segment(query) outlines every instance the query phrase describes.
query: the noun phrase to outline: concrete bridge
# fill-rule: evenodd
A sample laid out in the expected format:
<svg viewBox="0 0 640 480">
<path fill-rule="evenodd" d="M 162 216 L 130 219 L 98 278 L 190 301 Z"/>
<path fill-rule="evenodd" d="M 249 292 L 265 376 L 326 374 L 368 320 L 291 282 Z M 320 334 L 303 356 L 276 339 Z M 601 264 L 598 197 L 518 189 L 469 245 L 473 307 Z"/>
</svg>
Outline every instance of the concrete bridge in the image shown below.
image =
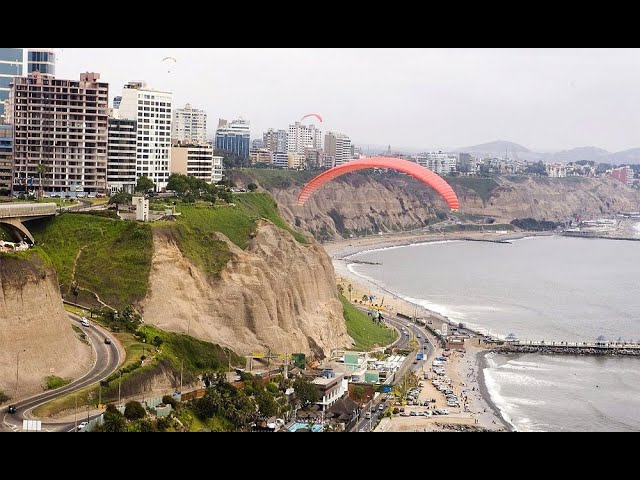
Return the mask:
<svg viewBox="0 0 640 480">
<path fill-rule="evenodd" d="M 54 203 L 27 204 L 17 204 L 13 203 L 8 205 L 0 205 L 0 224 L 8 226 L 10 231 L 19 242 L 26 238 L 33 244 L 35 243 L 34 238 L 24 224 L 24 222 L 55 215 L 58 206 Z"/>
</svg>

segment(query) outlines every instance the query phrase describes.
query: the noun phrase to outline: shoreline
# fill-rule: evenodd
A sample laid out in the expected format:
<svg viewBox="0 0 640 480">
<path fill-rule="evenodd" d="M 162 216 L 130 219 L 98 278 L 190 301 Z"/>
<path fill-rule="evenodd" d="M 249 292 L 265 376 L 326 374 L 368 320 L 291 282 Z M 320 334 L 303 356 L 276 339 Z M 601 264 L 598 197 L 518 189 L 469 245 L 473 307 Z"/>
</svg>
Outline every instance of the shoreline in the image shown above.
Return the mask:
<svg viewBox="0 0 640 480">
<path fill-rule="evenodd" d="M 518 431 L 515 426 L 510 421 L 505 418 L 504 414 L 491 397 L 490 393 L 486 384 L 485 370 L 489 368 L 487 357 L 493 351 L 479 352 L 476 358 L 479 370 L 478 382 L 480 393 L 487 405 L 493 410 L 494 414 L 498 417 L 509 432 L 516 432 Z"/>
<path fill-rule="evenodd" d="M 351 294 L 357 304 L 364 295 L 374 294 L 378 300 L 381 295 L 384 299 L 384 310 L 390 315 L 406 312 L 410 316 L 416 315 L 423 319 L 430 319 L 433 323 L 432 328 L 438 328 L 444 323 L 450 323 L 450 319 L 445 315 L 403 298 L 371 280 L 360 276 L 348 269 L 350 256 L 367 251 L 445 241 L 479 241 L 471 238 L 468 232 L 464 234 L 434 235 L 412 233 L 383 238 L 367 237 L 355 240 L 351 239 L 323 244 L 323 248 L 332 259 L 338 283 L 343 285 L 347 292 L 347 285 L 351 287 Z M 466 355 L 473 356 L 472 361 L 459 364 L 458 375 L 462 380 L 466 377 L 477 382 L 478 404 L 476 415 L 495 418 L 491 425 L 498 425 L 507 431 L 516 431 L 515 427 L 504 418 L 503 414 L 492 399 L 484 378 L 484 371 L 488 366 L 486 356 L 492 350 L 483 350 L 471 345 Z M 539 236 L 549 236 L 545 231 L 540 235 L 536 232 L 513 233 L 507 234 L 492 234 L 493 241 L 499 240 L 501 244 L 506 241 Z M 479 335 L 475 329 L 466 328 Z M 485 233 L 479 237 L 487 237 Z M 435 344 L 436 349 L 440 348 Z"/>
</svg>

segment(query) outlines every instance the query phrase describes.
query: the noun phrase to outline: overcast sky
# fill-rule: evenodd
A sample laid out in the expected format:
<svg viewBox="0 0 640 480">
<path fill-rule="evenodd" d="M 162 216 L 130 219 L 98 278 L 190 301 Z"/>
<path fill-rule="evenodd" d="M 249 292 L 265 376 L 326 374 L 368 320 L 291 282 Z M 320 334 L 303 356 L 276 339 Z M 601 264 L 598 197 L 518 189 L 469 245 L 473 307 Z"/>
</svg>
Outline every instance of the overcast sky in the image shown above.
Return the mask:
<svg viewBox="0 0 640 480">
<path fill-rule="evenodd" d="M 640 146 L 640 55 L 637 49 L 524 50 L 520 49 L 131 49 L 65 49 L 58 49 L 57 78 L 76 78 L 82 71 L 96 71 L 110 84 L 110 97 L 120 94 L 124 83 L 131 80 L 146 80 L 151 88 L 172 90 L 177 107 L 189 101 L 193 106 L 207 111 L 210 133 L 214 131 L 219 117 L 230 119 L 241 116 L 251 121 L 253 136 L 260 136 L 267 127 L 285 128 L 306 113 L 316 112 L 324 117 L 323 129 L 346 133 L 358 144 L 389 144 L 393 147 L 435 148 L 444 150 L 497 140 L 510 140 L 535 150 L 559 150 L 582 146 L 596 146 L 614 151 Z M 178 59 L 174 67 L 162 61 L 167 55 Z"/>
</svg>

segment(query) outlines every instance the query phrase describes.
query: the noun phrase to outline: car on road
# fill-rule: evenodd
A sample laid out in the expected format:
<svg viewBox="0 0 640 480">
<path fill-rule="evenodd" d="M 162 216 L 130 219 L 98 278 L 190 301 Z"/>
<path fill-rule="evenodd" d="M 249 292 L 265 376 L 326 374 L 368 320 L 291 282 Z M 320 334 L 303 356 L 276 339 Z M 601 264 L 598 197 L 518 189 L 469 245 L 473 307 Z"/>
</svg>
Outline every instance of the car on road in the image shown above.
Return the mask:
<svg viewBox="0 0 640 480">
<path fill-rule="evenodd" d="M 90 325 L 88 320 L 84 317 L 82 317 L 81 322 L 82 325 L 86 327 L 89 327 Z"/>
<path fill-rule="evenodd" d="M 77 431 L 83 431 L 83 430 L 88 424 L 89 423 L 84 421 L 77 425 Z"/>
<path fill-rule="evenodd" d="M 411 411 L 409 415 L 411 416 L 415 416 L 418 414 L 414 411 Z"/>
<path fill-rule="evenodd" d="M 105 344 L 110 345 L 111 343 L 111 342 L 110 338 L 106 337 L 105 336 L 104 342 Z"/>
<path fill-rule="evenodd" d="M 16 413 L 17 409 L 16 405 L 9 405 L 8 409 L 8 413 L 12 414 Z"/>
<path fill-rule="evenodd" d="M 385 405 L 384 404 L 380 404 L 378 408 L 379 411 L 383 411 L 385 409 Z"/>
</svg>

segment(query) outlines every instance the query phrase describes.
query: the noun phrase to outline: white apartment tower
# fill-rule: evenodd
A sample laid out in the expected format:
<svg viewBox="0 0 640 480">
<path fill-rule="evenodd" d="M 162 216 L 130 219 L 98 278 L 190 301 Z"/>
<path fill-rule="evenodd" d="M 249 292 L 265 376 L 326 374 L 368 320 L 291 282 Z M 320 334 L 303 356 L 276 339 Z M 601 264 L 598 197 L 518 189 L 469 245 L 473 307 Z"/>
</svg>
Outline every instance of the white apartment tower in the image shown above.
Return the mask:
<svg viewBox="0 0 640 480">
<path fill-rule="evenodd" d="M 193 108 L 188 102 L 184 108 L 175 109 L 173 118 L 172 129 L 172 140 L 174 143 L 187 144 L 192 144 L 201 145 L 207 143 L 207 115 L 205 111 Z"/>
<path fill-rule="evenodd" d="M 264 148 L 265 148 L 274 153 L 279 152 L 287 152 L 288 147 L 287 142 L 288 134 L 286 130 L 276 130 L 272 128 L 263 133 L 263 138 Z"/>
<path fill-rule="evenodd" d="M 321 150 L 322 148 L 322 131 L 313 125 L 304 125 L 299 122 L 296 122 L 289 126 L 287 141 L 287 149 L 288 153 L 305 154 L 305 148 L 310 147 L 314 149 Z"/>
<path fill-rule="evenodd" d="M 124 87 L 121 101 L 116 117 L 123 119 L 135 120 L 137 125 L 136 160 L 136 178 L 147 175 L 156 185 L 156 190 L 165 189 L 171 170 L 171 134 L 172 112 L 172 93 L 154 90 L 147 87 L 144 82 L 129 82 Z"/>
</svg>

